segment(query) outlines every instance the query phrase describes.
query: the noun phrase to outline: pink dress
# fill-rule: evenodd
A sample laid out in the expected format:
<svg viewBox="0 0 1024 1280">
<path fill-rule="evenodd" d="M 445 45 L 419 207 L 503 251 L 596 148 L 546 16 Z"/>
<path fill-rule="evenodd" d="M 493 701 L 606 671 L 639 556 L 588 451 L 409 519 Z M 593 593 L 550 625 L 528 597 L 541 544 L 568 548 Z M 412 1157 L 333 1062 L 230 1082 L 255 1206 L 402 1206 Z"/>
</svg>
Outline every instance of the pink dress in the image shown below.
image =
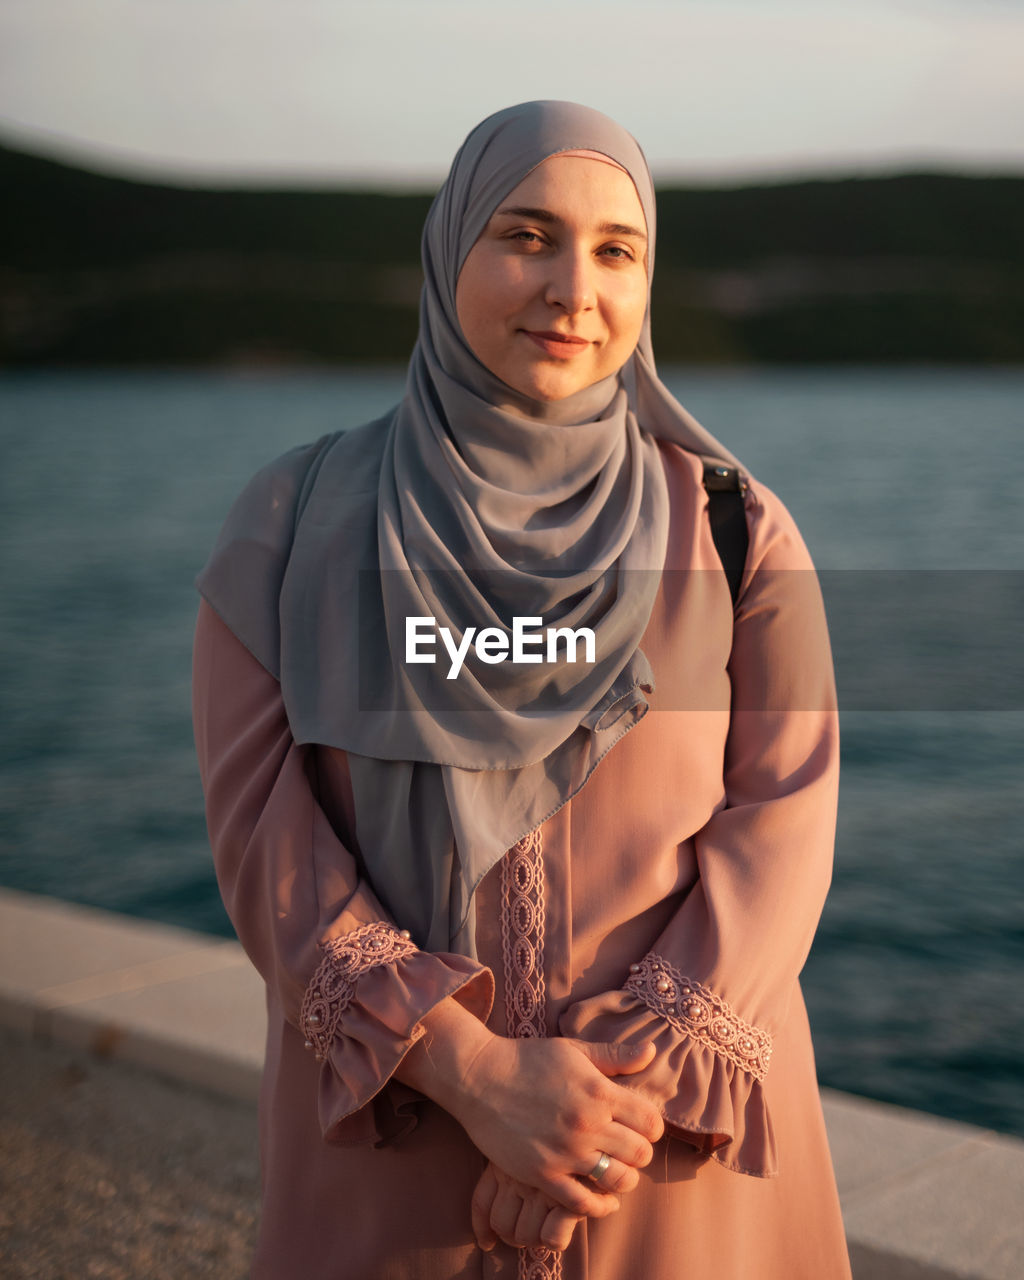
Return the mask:
<svg viewBox="0 0 1024 1280">
<path fill-rule="evenodd" d="M 808 1023 L 798 980 L 830 880 L 837 784 L 837 729 L 827 635 L 807 552 L 779 499 L 755 483 L 748 494 L 748 574 L 735 619 L 706 518 L 698 459 L 667 444 L 662 449 L 672 502 L 668 563 L 666 572 L 642 646 L 658 679 L 648 715 L 612 749 L 583 790 L 489 873 L 477 893 L 477 959 L 419 951 L 377 903 L 354 839 L 351 792 L 345 753 L 293 743 L 278 686 L 205 603 L 200 609 L 195 650 L 195 723 L 211 838 L 222 892 L 239 937 L 267 984 L 269 1026 L 261 1109 L 263 1216 L 253 1275 L 260 1280 L 429 1280 L 504 1276 L 527 1280 L 702 1280 L 843 1280 L 850 1272 L 818 1094 Z M 564 1255 L 499 1246 L 488 1255 L 474 1245 L 470 1198 L 485 1162 L 450 1115 L 392 1077 L 430 1009 L 450 994 L 502 1035 L 568 1035 L 595 1041 L 656 1042 L 653 1065 L 624 1081 L 657 1102 L 667 1124 L 654 1160 L 613 1217 L 581 1223 Z"/>
</svg>

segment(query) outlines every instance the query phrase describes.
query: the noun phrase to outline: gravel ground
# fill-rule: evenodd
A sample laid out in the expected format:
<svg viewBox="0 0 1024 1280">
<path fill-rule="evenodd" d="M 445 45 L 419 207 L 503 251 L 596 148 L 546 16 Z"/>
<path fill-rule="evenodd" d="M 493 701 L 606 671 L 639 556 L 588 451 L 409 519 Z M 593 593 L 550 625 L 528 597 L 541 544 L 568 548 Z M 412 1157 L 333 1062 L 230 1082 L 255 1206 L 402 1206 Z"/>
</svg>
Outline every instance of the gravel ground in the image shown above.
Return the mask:
<svg viewBox="0 0 1024 1280">
<path fill-rule="evenodd" d="M 255 1108 L 163 1081 L 147 1073 L 73 1049 L 38 1044 L 16 1034 L 0 1030 L 0 1275 L 6 1280 L 181 1280 L 205 1277 L 240 1280 L 247 1275 L 257 1221 L 259 1184 Z"/>
</svg>

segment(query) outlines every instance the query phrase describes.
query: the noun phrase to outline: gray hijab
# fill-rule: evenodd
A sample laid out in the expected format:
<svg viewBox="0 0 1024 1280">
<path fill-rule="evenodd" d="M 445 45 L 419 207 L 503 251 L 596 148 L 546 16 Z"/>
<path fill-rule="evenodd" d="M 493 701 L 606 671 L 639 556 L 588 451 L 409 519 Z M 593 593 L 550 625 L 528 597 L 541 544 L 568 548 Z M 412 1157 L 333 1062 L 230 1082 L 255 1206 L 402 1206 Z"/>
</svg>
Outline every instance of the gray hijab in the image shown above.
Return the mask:
<svg viewBox="0 0 1024 1280">
<path fill-rule="evenodd" d="M 509 108 L 486 119 L 467 137 L 427 217 L 422 244 L 424 273 L 419 332 L 401 403 L 386 418 L 293 452 L 258 474 L 233 508 L 198 585 L 205 599 L 280 683 L 294 739 L 346 750 L 352 779 L 358 849 L 372 885 L 391 914 L 423 947 L 474 954 L 472 897 L 481 880 L 510 846 L 539 826 L 583 786 L 603 756 L 646 712 L 654 677 L 640 648 L 664 562 L 668 522 L 667 490 L 655 438 L 665 438 L 701 455 L 735 461 L 669 394 L 655 373 L 648 314 L 637 350 L 620 373 L 551 405 L 534 402 L 505 385 L 478 361 L 462 337 L 454 305 L 460 267 L 500 200 L 543 160 L 565 151 L 595 151 L 623 166 L 635 184 L 648 223 L 648 277 L 653 269 L 655 207 L 648 167 L 635 140 L 606 116 L 573 103 L 541 101 Z M 521 663 L 487 664 L 470 653 L 455 680 L 441 644 L 435 664 L 406 663 L 406 618 L 428 617 L 460 638 L 468 626 L 511 629 L 513 617 L 540 617 L 545 627 L 589 628 L 595 635 L 596 662 Z"/>
</svg>

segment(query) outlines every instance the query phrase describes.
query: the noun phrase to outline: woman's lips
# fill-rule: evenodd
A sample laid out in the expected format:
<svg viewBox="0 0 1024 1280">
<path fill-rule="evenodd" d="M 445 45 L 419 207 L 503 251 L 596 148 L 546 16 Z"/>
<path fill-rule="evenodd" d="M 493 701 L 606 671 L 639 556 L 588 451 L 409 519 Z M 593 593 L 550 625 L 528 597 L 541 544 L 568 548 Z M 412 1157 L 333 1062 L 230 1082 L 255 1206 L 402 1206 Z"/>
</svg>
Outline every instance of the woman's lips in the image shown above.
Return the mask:
<svg viewBox="0 0 1024 1280">
<path fill-rule="evenodd" d="M 577 337 L 559 334 L 553 331 L 535 331 L 523 330 L 526 336 L 532 340 L 538 347 L 548 355 L 558 359 L 566 360 L 580 354 L 590 346 L 589 340 Z"/>
</svg>

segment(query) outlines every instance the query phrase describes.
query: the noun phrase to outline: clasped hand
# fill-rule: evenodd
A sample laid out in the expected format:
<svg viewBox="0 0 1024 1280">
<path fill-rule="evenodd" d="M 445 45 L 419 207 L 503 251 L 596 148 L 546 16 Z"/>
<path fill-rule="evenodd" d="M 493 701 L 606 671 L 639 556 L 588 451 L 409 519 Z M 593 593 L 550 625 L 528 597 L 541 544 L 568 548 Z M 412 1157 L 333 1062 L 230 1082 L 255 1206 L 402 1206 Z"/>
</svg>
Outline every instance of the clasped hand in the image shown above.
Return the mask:
<svg viewBox="0 0 1024 1280">
<path fill-rule="evenodd" d="M 492 1247 L 497 1237 L 514 1244 L 565 1248 L 580 1217 L 605 1217 L 619 1208 L 618 1194 L 633 1190 L 639 1179 L 638 1170 L 648 1164 L 664 1127 L 656 1107 L 638 1093 L 615 1082 L 615 1078 L 643 1070 L 654 1056 L 654 1045 L 591 1044 L 566 1038 L 514 1039 L 493 1035 L 479 1019 L 449 996 L 423 1019 L 424 1036 L 407 1052 L 397 1076 L 438 1102 L 458 1121 L 490 1164 L 477 1185 L 472 1204 L 474 1230 L 482 1247 Z M 587 1177 L 605 1153 L 610 1158 L 598 1185 Z"/>
<path fill-rule="evenodd" d="M 618 1193 L 631 1191 L 639 1181 L 638 1171 L 652 1159 L 652 1143 L 662 1135 L 664 1125 L 655 1107 L 638 1094 L 615 1083 L 612 1077 L 642 1070 L 654 1054 L 653 1044 L 632 1047 L 567 1040 L 509 1040 L 495 1037 L 478 1052 L 466 1075 L 458 1118 L 490 1163 L 475 1188 L 472 1205 L 473 1229 L 481 1248 L 491 1249 L 498 1238 L 517 1246 L 566 1248 L 581 1217 L 605 1217 L 619 1207 Z M 585 1179 L 604 1153 L 610 1158 L 598 1185 Z"/>
</svg>

